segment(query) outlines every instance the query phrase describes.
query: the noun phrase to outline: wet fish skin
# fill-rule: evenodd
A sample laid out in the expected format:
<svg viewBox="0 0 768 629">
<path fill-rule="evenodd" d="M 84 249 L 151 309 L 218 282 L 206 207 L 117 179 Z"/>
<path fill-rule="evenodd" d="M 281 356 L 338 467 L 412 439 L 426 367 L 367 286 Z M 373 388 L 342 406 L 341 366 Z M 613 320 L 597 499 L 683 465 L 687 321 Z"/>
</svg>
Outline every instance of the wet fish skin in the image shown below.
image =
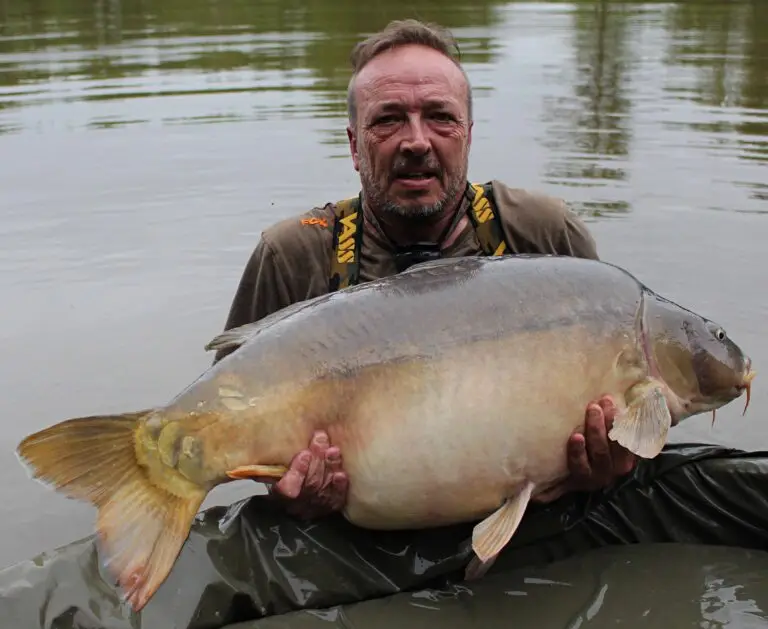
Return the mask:
<svg viewBox="0 0 768 629">
<path fill-rule="evenodd" d="M 691 415 L 725 405 L 749 388 L 752 364 L 717 325 L 656 295 L 624 270 L 596 261 L 542 256 L 463 258 L 424 264 L 397 275 L 292 306 L 258 322 L 218 335 L 207 348 L 239 347 L 164 406 L 129 415 L 68 420 L 27 437 L 17 449 L 37 477 L 70 496 L 92 502 L 98 508 L 97 531 L 112 570 L 136 611 L 143 607 L 171 570 L 201 501 L 217 484 L 236 478 L 279 478 L 297 450 L 304 449 L 314 429 L 323 428 L 341 449 L 350 485 L 345 515 L 356 524 L 372 528 L 410 528 L 481 519 L 473 536 L 474 559 L 467 576 L 480 576 L 512 536 L 531 498 L 566 478 L 565 442 L 581 426 L 586 403 L 608 392 L 620 408 L 610 436 L 642 456 L 655 456 L 664 444 L 669 427 Z"/>
</svg>

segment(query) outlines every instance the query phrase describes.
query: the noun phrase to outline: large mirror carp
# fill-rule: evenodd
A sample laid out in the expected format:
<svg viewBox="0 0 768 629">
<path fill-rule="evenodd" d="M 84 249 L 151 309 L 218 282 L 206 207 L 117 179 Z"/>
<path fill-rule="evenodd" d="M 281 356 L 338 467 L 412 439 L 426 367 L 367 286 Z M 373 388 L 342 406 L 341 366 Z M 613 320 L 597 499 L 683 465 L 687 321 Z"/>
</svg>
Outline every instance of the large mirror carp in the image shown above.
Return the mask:
<svg viewBox="0 0 768 629">
<path fill-rule="evenodd" d="M 332 444 L 340 447 L 350 484 L 344 515 L 354 524 L 374 529 L 422 528 L 478 520 L 472 540 L 474 555 L 467 568 L 468 579 L 481 576 L 512 537 L 531 498 L 566 479 L 566 441 L 582 425 L 587 404 L 605 394 L 612 394 L 620 411 L 608 436 L 644 459 L 656 456 L 665 444 L 670 427 L 692 415 L 715 410 L 749 392 L 753 374 L 751 362 L 721 326 L 654 293 L 625 270 L 604 262 L 559 256 L 462 257 L 422 264 L 405 272 L 290 306 L 256 323 L 221 333 L 206 348 L 237 348 L 164 406 L 113 416 L 93 416 L 66 420 L 23 439 L 17 451 L 36 477 L 71 497 L 92 503 L 98 510 L 96 529 L 107 564 L 135 610 L 140 610 L 170 573 L 203 499 L 216 485 L 240 478 L 278 480 L 295 453 L 307 446 L 315 429 L 326 429 Z"/>
</svg>

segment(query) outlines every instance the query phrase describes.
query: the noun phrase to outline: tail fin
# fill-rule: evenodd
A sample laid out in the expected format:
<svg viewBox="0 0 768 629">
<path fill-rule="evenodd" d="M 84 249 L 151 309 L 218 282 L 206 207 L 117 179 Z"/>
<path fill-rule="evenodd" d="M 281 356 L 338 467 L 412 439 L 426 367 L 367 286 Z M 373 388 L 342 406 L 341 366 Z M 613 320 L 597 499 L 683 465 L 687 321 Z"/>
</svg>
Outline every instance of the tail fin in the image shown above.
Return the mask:
<svg viewBox="0 0 768 629">
<path fill-rule="evenodd" d="M 152 411 L 143 411 L 121 415 L 85 417 L 67 420 L 27 437 L 18 447 L 18 454 L 31 468 L 34 477 L 51 484 L 57 490 L 71 498 L 88 501 L 98 509 L 97 531 L 108 569 L 125 591 L 125 597 L 137 612 L 142 609 L 168 575 L 187 537 L 193 520 L 206 494 L 205 490 L 191 487 L 187 495 L 177 495 L 151 481 L 147 469 L 142 467 L 137 459 L 135 435 L 140 420 Z"/>
</svg>

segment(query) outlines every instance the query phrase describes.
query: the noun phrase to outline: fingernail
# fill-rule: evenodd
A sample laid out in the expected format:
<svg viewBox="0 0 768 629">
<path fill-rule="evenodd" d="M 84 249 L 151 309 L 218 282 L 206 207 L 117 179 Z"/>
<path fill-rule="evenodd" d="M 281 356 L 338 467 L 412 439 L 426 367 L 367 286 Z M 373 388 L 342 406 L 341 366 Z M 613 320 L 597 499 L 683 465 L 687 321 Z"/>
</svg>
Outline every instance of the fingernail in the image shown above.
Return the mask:
<svg viewBox="0 0 768 629">
<path fill-rule="evenodd" d="M 574 432 L 570 438 L 568 444 L 579 447 L 585 443 L 585 437 L 581 430 L 576 430 L 578 431 Z"/>
<path fill-rule="evenodd" d="M 326 433 L 319 432 L 314 434 L 313 440 L 314 444 L 320 446 L 324 446 L 328 444 L 328 438 Z"/>
<path fill-rule="evenodd" d="M 588 418 L 592 420 L 597 420 L 599 417 L 601 412 L 600 408 L 593 405 L 588 406 Z"/>
</svg>

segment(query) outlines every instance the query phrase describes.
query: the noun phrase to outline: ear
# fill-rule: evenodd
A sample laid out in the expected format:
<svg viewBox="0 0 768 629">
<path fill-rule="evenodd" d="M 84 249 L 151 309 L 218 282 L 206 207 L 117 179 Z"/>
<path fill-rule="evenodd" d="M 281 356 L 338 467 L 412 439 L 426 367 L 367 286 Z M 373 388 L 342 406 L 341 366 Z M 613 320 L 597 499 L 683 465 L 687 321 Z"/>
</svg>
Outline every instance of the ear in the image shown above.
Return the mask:
<svg viewBox="0 0 768 629">
<path fill-rule="evenodd" d="M 355 132 L 351 125 L 348 125 L 346 129 L 349 143 L 350 151 L 352 157 L 353 165 L 354 169 L 359 172 L 359 163 L 357 151 L 357 140 Z"/>
<path fill-rule="evenodd" d="M 472 138 L 472 128 L 473 130 L 474 121 L 470 121 L 469 125 L 468 130 L 467 142 L 468 146 L 471 146 Z"/>
</svg>

